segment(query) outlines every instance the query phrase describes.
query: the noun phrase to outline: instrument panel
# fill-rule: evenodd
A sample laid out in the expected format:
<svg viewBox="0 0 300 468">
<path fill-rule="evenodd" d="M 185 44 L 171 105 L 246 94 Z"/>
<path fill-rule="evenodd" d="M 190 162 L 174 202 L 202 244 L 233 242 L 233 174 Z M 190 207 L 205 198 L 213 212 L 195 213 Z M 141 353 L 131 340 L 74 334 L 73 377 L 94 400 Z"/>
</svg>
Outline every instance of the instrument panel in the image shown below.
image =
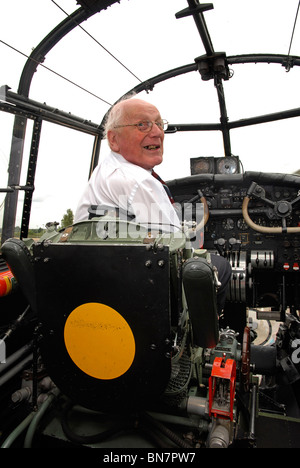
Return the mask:
<svg viewBox="0 0 300 468">
<path fill-rule="evenodd" d="M 267 286 L 270 292 L 269 296 L 277 294 L 285 280 L 295 289 L 299 289 L 298 274 L 300 270 L 300 177 L 293 175 L 269 174 L 251 172 L 242 174 L 199 174 L 185 179 L 175 180 L 168 183 L 176 202 L 182 205 L 191 201 L 198 203 L 201 195 L 207 204 L 209 216 L 204 228 L 204 234 L 203 247 L 212 252 L 217 252 L 229 260 L 233 270 L 233 278 L 237 279 L 234 285 L 235 290 L 232 295 L 232 299 L 247 302 L 246 296 L 253 295 L 253 283 L 256 288 L 256 296 L 264 296 Z M 254 301 L 255 306 L 260 300 L 256 297 Z M 245 215 L 245 205 L 248 213 L 249 219 Z M 279 297 L 287 293 L 280 292 Z"/>
<path fill-rule="evenodd" d="M 283 227 L 283 218 L 287 228 L 292 226 L 299 227 L 300 219 L 300 203 L 295 204 L 291 213 L 284 218 L 278 213 L 275 208 L 267 204 L 261 199 L 252 198 L 249 204 L 248 213 L 253 222 L 258 226 L 271 229 L 267 233 L 258 232 L 248 225 L 243 215 L 242 206 L 248 190 L 246 187 L 231 186 L 230 188 L 221 187 L 217 189 L 213 187 L 204 188 L 203 194 L 207 201 L 210 216 L 205 228 L 205 247 L 209 249 L 222 245 L 229 250 L 238 244 L 242 250 L 250 251 L 255 250 L 274 251 L 274 258 L 276 262 L 276 268 L 285 270 L 296 269 L 300 258 L 300 228 L 298 233 L 289 233 L 284 231 L 280 234 L 271 232 L 274 227 Z M 269 186 L 263 186 L 267 199 L 273 201 L 276 205 L 279 201 L 286 200 L 290 202 L 297 199 L 299 190 L 294 187 Z M 225 239 L 225 244 L 219 239 Z"/>
<path fill-rule="evenodd" d="M 212 157 L 204 157 L 190 158 L 191 175 L 200 174 L 235 174 L 240 173 L 240 162 L 238 156 L 232 156 L 228 157 L 222 157 L 218 158 Z"/>
<path fill-rule="evenodd" d="M 249 173 L 234 175 L 216 175 L 206 174 L 193 176 L 189 178 L 172 181 L 168 183 L 176 201 L 182 204 L 190 202 L 200 191 L 207 203 L 209 217 L 204 229 L 204 247 L 210 250 L 228 251 L 237 249 L 249 252 L 250 255 L 252 250 L 274 251 L 275 267 L 280 270 L 296 269 L 295 263 L 300 262 L 300 177 L 274 174 Z M 254 181 L 263 195 L 262 197 L 250 196 L 248 214 L 255 225 L 265 228 L 270 228 L 269 232 L 260 232 L 249 226 L 243 215 L 243 203 Z M 290 211 L 279 209 L 279 205 L 282 201 L 292 203 Z M 299 232 L 287 232 L 290 227 L 297 227 Z M 281 233 L 273 233 L 273 228 L 283 228 Z"/>
</svg>

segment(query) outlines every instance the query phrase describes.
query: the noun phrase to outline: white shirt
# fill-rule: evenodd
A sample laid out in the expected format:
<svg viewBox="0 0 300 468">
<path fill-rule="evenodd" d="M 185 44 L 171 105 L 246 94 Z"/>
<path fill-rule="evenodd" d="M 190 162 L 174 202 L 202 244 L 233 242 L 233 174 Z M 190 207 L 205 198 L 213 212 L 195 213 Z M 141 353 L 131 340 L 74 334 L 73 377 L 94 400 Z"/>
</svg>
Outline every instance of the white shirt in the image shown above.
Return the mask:
<svg viewBox="0 0 300 468">
<path fill-rule="evenodd" d="M 89 181 L 79 202 L 75 215 L 75 223 L 82 221 L 87 220 L 89 215 L 88 208 L 92 205 L 103 205 L 120 208 L 135 216 L 134 222 L 148 226 L 150 225 L 159 227 L 164 231 L 171 231 L 181 229 L 180 221 L 174 208 L 161 182 L 154 178 L 148 170 L 127 161 L 119 154 L 111 151 L 98 165 L 95 169 Z"/>
</svg>

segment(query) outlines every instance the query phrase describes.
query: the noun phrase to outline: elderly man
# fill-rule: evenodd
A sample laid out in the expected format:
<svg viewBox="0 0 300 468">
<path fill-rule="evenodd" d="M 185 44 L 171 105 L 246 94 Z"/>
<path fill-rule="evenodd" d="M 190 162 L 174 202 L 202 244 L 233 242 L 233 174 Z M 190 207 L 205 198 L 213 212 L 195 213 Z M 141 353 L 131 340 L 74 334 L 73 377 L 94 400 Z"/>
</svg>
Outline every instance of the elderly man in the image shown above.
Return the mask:
<svg viewBox="0 0 300 468">
<path fill-rule="evenodd" d="M 92 205 L 100 205 L 121 208 L 135 217 L 135 222 L 148 225 L 159 225 L 162 230 L 173 231 L 181 227 L 175 209 L 171 203 L 165 188 L 159 180 L 153 176 L 153 168 L 161 163 L 163 158 L 164 131 L 168 122 L 162 120 L 160 113 L 153 105 L 138 99 L 127 99 L 115 105 L 110 112 L 106 125 L 106 135 L 111 151 L 99 164 L 94 171 L 79 203 L 75 216 L 75 222 L 88 219 L 88 208 Z"/>
<path fill-rule="evenodd" d="M 75 223 L 89 218 L 88 208 L 92 205 L 99 205 L 122 209 L 134 217 L 137 223 L 160 227 L 164 231 L 173 232 L 181 229 L 181 224 L 173 205 L 170 201 L 170 194 L 167 188 L 152 170 L 163 161 L 164 131 L 168 123 L 163 120 L 157 108 L 151 104 L 140 99 L 132 98 L 117 103 L 110 112 L 106 123 L 106 135 L 111 151 L 99 164 L 95 169 L 80 200 L 75 216 Z M 226 297 L 226 288 L 231 276 L 231 269 L 229 263 L 221 257 L 213 255 L 212 262 L 218 270 L 221 287 L 218 294 L 218 308 L 220 313 L 224 305 Z"/>
</svg>

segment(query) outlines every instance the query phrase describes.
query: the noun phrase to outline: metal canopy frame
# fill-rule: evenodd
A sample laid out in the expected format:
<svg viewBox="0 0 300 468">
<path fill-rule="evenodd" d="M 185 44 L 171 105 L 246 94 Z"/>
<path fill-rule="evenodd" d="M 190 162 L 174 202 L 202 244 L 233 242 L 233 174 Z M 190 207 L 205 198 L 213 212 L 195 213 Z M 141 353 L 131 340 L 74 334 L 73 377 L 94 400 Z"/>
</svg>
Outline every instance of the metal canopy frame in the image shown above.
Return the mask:
<svg viewBox="0 0 300 468">
<path fill-rule="evenodd" d="M 83 6 L 79 8 L 54 28 L 39 44 L 33 51 L 26 62 L 21 75 L 18 88 L 18 94 L 24 98 L 28 97 L 33 76 L 37 69 L 37 66 L 44 61 L 47 54 L 59 41 L 77 26 L 98 12 L 118 2 L 118 0 L 91 0 L 81 2 Z M 11 147 L 10 160 L 8 174 L 8 187 L 19 186 L 23 156 L 24 143 L 26 130 L 27 117 L 16 115 L 14 123 L 12 138 L 13 142 Z M 17 210 L 18 194 L 18 190 L 12 192 L 8 192 L 5 199 L 2 235 L 2 244 L 7 238 L 13 237 Z M 30 213 L 31 206 L 27 206 Z"/>
<path fill-rule="evenodd" d="M 32 194 L 34 190 L 34 176 L 29 176 L 25 187 L 19 187 L 27 118 L 35 120 L 29 164 L 35 167 L 38 155 L 38 145 L 43 119 L 59 125 L 64 125 L 95 136 L 94 145 L 90 168 L 90 175 L 98 163 L 101 143 L 103 136 L 103 126 L 107 113 L 99 125 L 39 103 L 28 98 L 31 82 L 39 64 L 43 62 L 47 53 L 67 34 L 88 18 L 120 1 L 121 0 L 79 0 L 80 7 L 63 21 L 47 35 L 33 51 L 26 63 L 21 75 L 17 94 L 11 92 L 7 86 L 4 91 L 6 102 L 0 102 L 0 110 L 15 114 L 15 120 L 13 130 L 13 143 L 11 148 L 7 189 L 0 189 L 7 192 L 5 203 L 2 234 L 2 242 L 13 236 L 17 209 L 18 191 L 25 190 L 25 196 L 21 230 L 21 236 L 26 237 L 28 231 L 30 215 Z M 193 17 L 206 53 L 202 56 L 195 59 L 195 62 L 164 72 L 141 83 L 119 98 L 123 98 L 128 94 L 152 91 L 156 84 L 178 76 L 192 72 L 199 72 L 204 81 L 213 79 L 218 96 L 220 112 L 220 122 L 203 124 L 199 123 L 184 124 L 176 123 L 170 123 L 168 133 L 191 131 L 222 131 L 225 156 L 231 156 L 230 130 L 242 127 L 300 116 L 300 108 L 292 109 L 270 114 L 230 122 L 227 113 L 223 81 L 230 79 L 229 65 L 252 63 L 272 63 L 281 65 L 288 71 L 294 66 L 300 66 L 300 57 L 286 55 L 264 54 L 250 54 L 227 57 L 225 52 L 215 52 L 204 17 L 204 12 L 213 9 L 213 4 L 200 4 L 199 0 L 187 0 L 188 7 L 175 15 L 177 19 L 189 16 Z"/>
<path fill-rule="evenodd" d="M 28 235 L 32 199 L 34 188 L 35 171 L 37 162 L 40 136 L 42 127 L 42 122 L 45 121 L 70 128 L 94 136 L 93 156 L 99 152 L 99 146 L 103 133 L 99 125 L 76 116 L 24 97 L 12 92 L 5 86 L 0 89 L 0 95 L 5 98 L 5 102 L 0 102 L 0 111 L 8 112 L 15 115 L 15 125 L 19 122 L 25 122 L 29 119 L 34 121 L 28 167 L 26 186 L 20 186 L 19 183 L 10 183 L 6 189 L 0 189 L 0 192 L 6 192 L 7 196 L 17 194 L 21 190 L 25 191 L 20 237 L 25 239 Z M 7 233 L 5 233 L 6 238 L 3 241 L 7 239 Z"/>
</svg>

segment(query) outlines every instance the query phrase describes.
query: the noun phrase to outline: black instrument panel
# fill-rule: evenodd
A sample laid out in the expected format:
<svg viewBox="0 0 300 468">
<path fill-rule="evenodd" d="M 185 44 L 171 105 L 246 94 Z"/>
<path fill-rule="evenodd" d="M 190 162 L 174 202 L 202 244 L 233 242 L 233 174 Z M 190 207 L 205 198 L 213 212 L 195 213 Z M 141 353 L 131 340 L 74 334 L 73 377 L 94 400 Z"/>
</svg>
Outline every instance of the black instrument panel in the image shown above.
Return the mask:
<svg viewBox="0 0 300 468">
<path fill-rule="evenodd" d="M 293 175 L 247 172 L 243 174 L 228 175 L 202 174 L 183 179 L 168 182 L 176 202 L 183 204 L 192 201 L 198 204 L 201 194 L 206 201 L 209 213 L 209 218 L 204 229 L 204 247 L 210 250 L 218 250 L 223 256 L 232 251 L 242 251 L 247 253 L 247 260 L 255 267 L 271 266 L 277 271 L 298 271 L 300 264 L 300 199 L 298 200 L 300 189 L 300 177 Z M 265 228 L 266 232 L 261 232 L 248 225 L 243 215 L 243 202 L 248 195 L 250 200 L 247 213 L 255 225 Z M 256 194 L 261 192 L 261 196 L 249 195 L 249 189 L 253 183 L 257 184 Z M 288 232 L 290 227 L 299 228 L 299 232 Z M 280 228 L 280 233 L 275 233 L 273 228 Z M 270 264 L 270 254 L 273 259 Z"/>
</svg>

